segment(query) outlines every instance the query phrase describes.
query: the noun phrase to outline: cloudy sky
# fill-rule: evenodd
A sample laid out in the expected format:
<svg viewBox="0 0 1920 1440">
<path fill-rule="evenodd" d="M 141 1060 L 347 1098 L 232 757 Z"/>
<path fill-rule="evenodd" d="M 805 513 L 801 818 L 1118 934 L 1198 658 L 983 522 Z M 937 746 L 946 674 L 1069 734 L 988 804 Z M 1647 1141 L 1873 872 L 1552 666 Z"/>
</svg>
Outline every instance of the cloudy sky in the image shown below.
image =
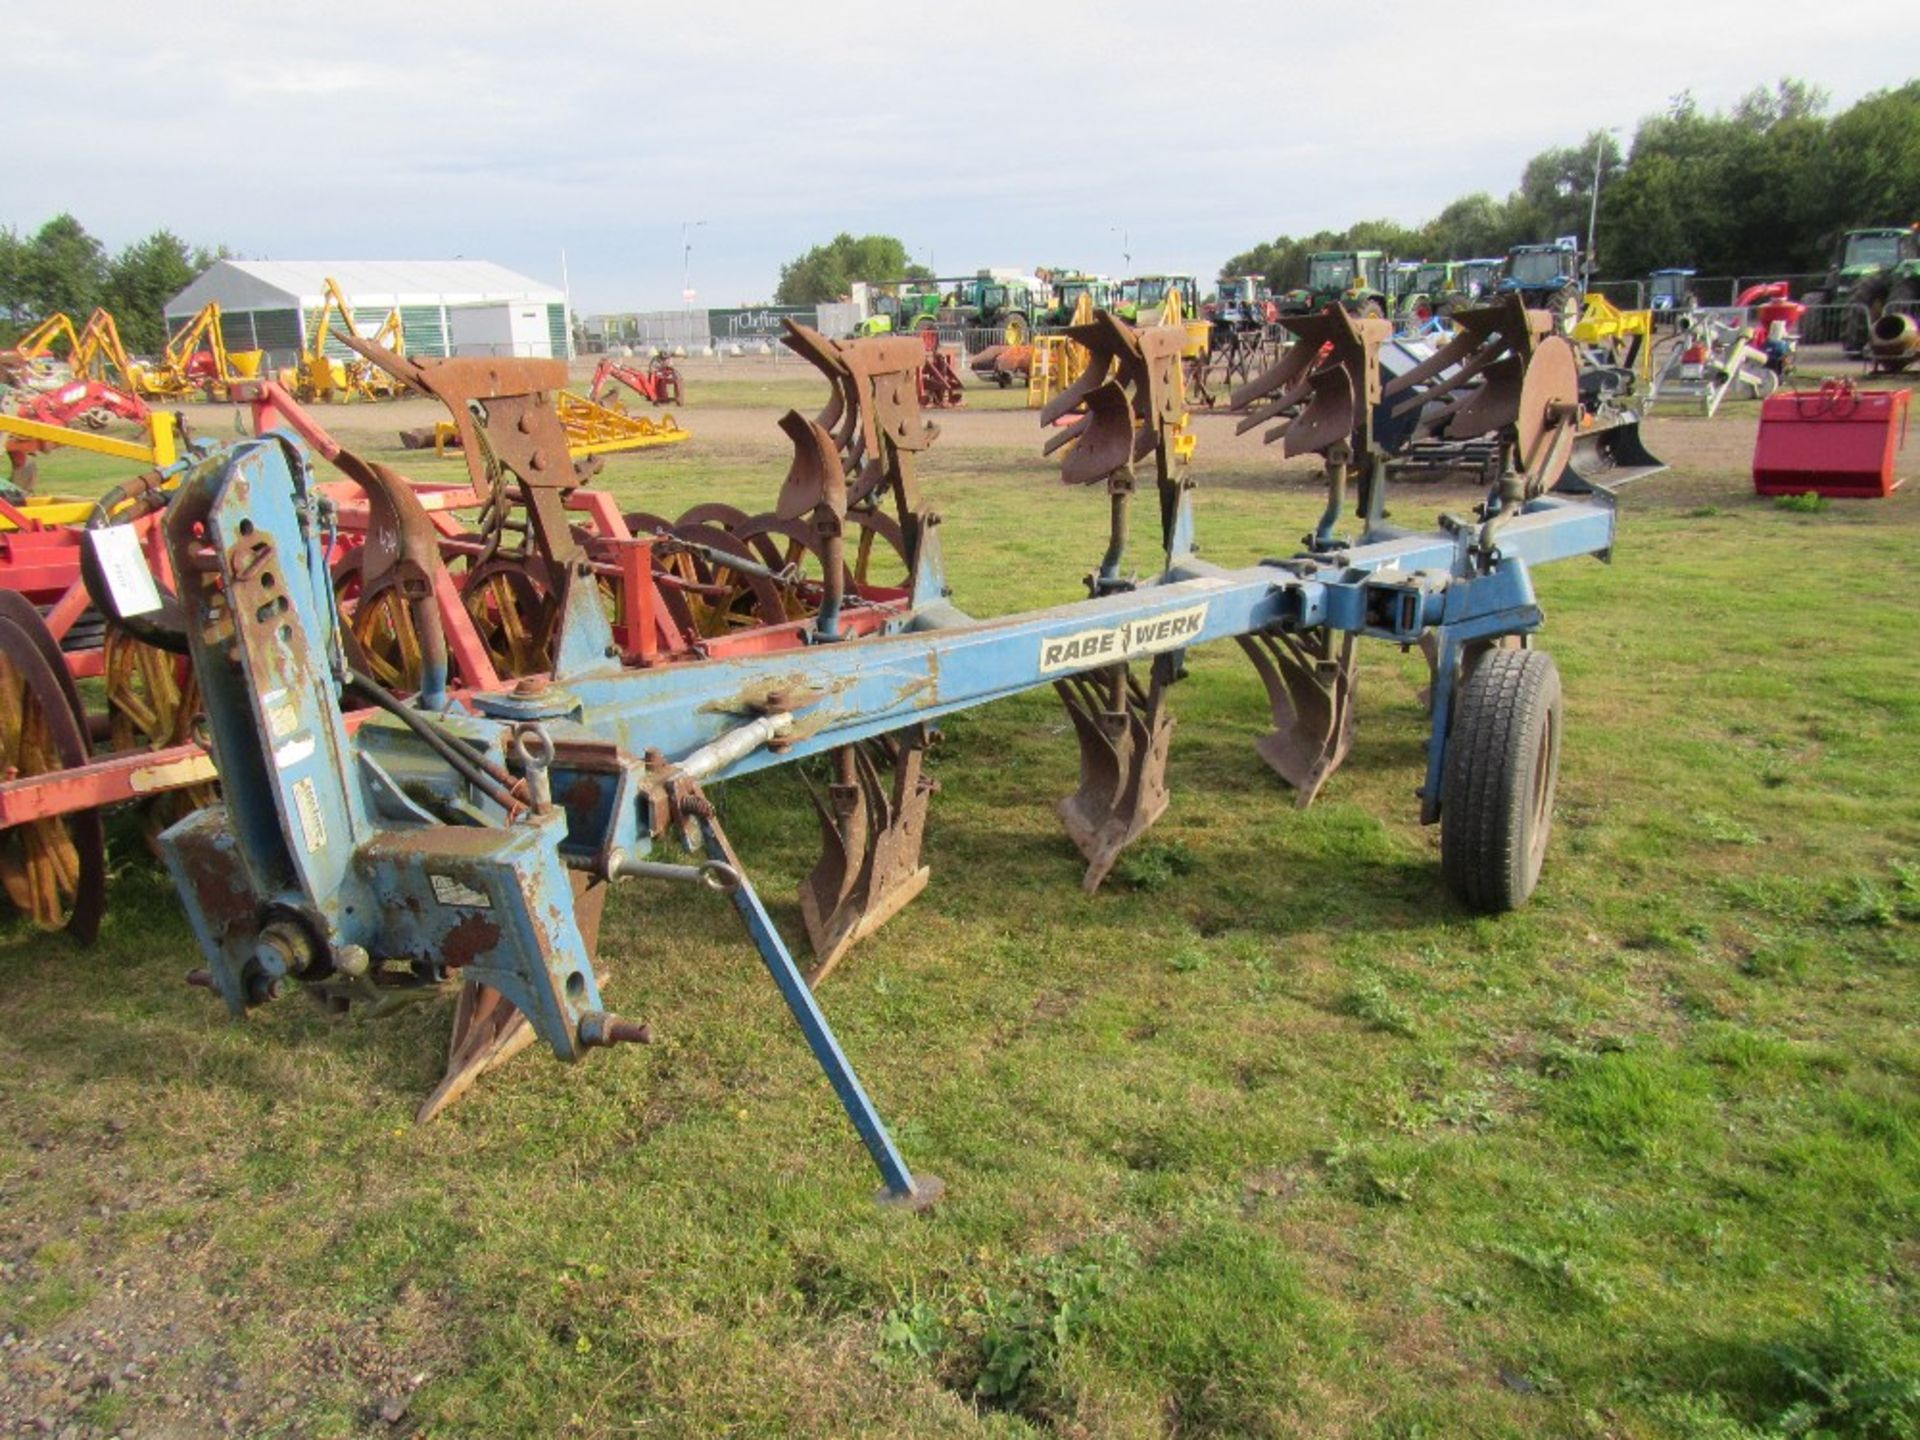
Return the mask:
<svg viewBox="0 0 1920 1440">
<path fill-rule="evenodd" d="M 1506 193 L 1532 153 L 1656 111 L 1683 89 L 1713 107 L 1788 73 L 1826 87 L 1836 107 L 1920 73 L 1920 6 L 1909 0 L 1675 0 L 1602 5 L 1480 0 L 1454 4 L 1151 4 L 973 0 L 951 5 L 693 0 L 670 5 L 331 0 L 319 5 L 12 0 L 5 49 L 12 132 L 0 220 L 26 230 L 67 208 L 113 247 L 164 224 L 187 238 L 270 259 L 486 257 L 558 284 L 563 250 L 579 312 L 676 306 L 682 287 L 682 225 L 693 221 L 691 279 L 703 305 L 766 299 L 783 261 L 839 230 L 892 232 L 944 275 L 992 264 L 1213 273 L 1224 258 L 1258 240 L 1380 215 L 1416 223 L 1473 188 Z"/>
</svg>

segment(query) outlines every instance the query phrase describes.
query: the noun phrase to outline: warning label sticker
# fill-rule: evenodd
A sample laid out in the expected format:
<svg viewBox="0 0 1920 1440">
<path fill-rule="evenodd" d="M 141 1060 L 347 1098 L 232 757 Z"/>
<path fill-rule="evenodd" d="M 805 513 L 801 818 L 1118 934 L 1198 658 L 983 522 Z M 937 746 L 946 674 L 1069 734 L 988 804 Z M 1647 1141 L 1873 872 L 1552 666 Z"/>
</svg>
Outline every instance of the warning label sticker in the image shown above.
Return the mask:
<svg viewBox="0 0 1920 1440">
<path fill-rule="evenodd" d="M 485 909 L 493 908 L 489 894 L 448 875 L 431 872 L 428 877 L 436 901 L 443 906 Z"/>
<path fill-rule="evenodd" d="M 1041 674 L 1083 669 L 1177 648 L 1194 642 L 1203 630 L 1209 606 L 1205 603 L 1141 620 L 1132 620 L 1113 626 L 1096 628 L 1042 640 L 1038 668 Z"/>
<path fill-rule="evenodd" d="M 310 854 L 317 853 L 326 846 L 327 837 L 314 778 L 306 777 L 295 781 L 291 788 L 305 849 Z"/>
</svg>

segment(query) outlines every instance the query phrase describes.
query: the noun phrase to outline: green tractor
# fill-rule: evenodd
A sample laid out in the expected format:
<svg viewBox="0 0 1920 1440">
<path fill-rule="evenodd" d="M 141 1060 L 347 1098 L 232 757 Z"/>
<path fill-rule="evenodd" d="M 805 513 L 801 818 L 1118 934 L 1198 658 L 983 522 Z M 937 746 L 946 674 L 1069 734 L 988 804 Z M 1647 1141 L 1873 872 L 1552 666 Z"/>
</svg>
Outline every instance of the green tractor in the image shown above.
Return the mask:
<svg viewBox="0 0 1920 1440">
<path fill-rule="evenodd" d="M 1856 229 L 1845 233 L 1822 287 L 1808 291 L 1801 299 L 1811 309 L 1803 325 L 1803 338 L 1814 342 L 1839 340 L 1850 355 L 1863 352 L 1871 325 L 1889 304 L 1909 307 L 1905 313 L 1917 313 L 1912 307 L 1920 302 L 1920 226 L 1905 228 Z M 1843 305 L 1853 307 L 1841 312 L 1820 308 Z"/>
<path fill-rule="evenodd" d="M 1089 295 L 1094 309 L 1109 308 L 1113 305 L 1118 287 L 1107 278 L 1078 272 L 1056 272 L 1052 281 L 1053 305 L 1034 317 L 1036 326 L 1060 330 L 1070 324 L 1082 295 Z"/>
<path fill-rule="evenodd" d="M 1388 258 L 1380 251 L 1351 252 L 1315 252 L 1309 256 L 1307 286 L 1286 293 L 1286 308 L 1292 313 L 1313 313 L 1337 303 L 1354 315 L 1385 318 L 1389 312 Z"/>
<path fill-rule="evenodd" d="M 1045 289 L 1021 280 L 1005 280 L 982 274 L 960 281 L 947 297 L 957 318 L 952 323 L 1004 330 L 1004 344 L 1016 346 L 1030 343 L 1035 325 L 1047 309 Z"/>
<path fill-rule="evenodd" d="M 1393 266 L 1395 319 L 1404 326 L 1423 326 L 1437 314 L 1448 313 L 1456 292 L 1456 278 L 1461 262 L 1449 261 L 1406 261 Z"/>
<path fill-rule="evenodd" d="M 938 328 L 996 328 L 1004 330 L 1007 345 L 1028 344 L 1037 319 L 1046 312 L 1045 288 L 1019 280 L 1002 280 L 985 273 L 974 276 L 932 281 L 904 282 L 888 287 L 870 301 L 872 313 L 860 323 L 856 333 L 863 335 L 909 332 Z"/>
<path fill-rule="evenodd" d="M 1133 324 L 1141 324 L 1141 315 L 1146 315 L 1148 324 L 1154 323 L 1170 291 L 1178 291 L 1184 314 L 1191 316 L 1199 313 L 1198 288 L 1195 277 L 1178 275 L 1146 275 L 1125 280 L 1120 284 L 1118 301 L 1113 308 L 1115 314 Z"/>
<path fill-rule="evenodd" d="M 856 328 L 856 335 L 867 336 L 932 328 L 939 324 L 945 298 L 935 282 L 904 282 L 872 296 L 870 303 L 871 312 Z"/>
</svg>

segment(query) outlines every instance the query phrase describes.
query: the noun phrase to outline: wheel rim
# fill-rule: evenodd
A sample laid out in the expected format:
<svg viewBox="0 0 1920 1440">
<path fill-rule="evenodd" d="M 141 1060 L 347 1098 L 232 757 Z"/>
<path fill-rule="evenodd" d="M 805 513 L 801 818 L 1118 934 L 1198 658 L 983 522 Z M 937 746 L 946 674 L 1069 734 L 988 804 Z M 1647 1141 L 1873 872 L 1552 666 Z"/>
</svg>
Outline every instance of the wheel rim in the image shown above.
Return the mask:
<svg viewBox="0 0 1920 1440">
<path fill-rule="evenodd" d="M 674 535 L 715 554 L 684 552 L 665 558 L 663 568 L 701 589 L 681 593 L 693 630 L 705 639 L 804 617 L 805 611 L 796 592 L 787 592 L 766 577 L 734 568 L 723 557 L 727 554 L 777 570 L 798 559 L 792 553 L 768 552 L 768 542 L 756 527 L 768 516 L 748 523 L 738 533 L 700 524 L 677 526 Z"/>
<path fill-rule="evenodd" d="M 1529 806 L 1530 812 L 1529 851 L 1528 861 L 1530 878 L 1537 878 L 1544 860 L 1551 824 L 1553 799 L 1555 787 L 1558 735 L 1555 720 L 1550 712 L 1542 726 L 1536 753 Z"/>
<path fill-rule="evenodd" d="M 188 742 L 202 703 L 191 661 L 148 645 L 113 625 L 106 633 L 103 663 L 111 741 L 116 751 L 159 750 Z M 149 831 L 155 834 L 186 814 L 216 802 L 220 793 L 216 783 L 200 782 L 153 798 L 148 813 Z"/>
<path fill-rule="evenodd" d="M 503 680 L 550 670 L 554 610 L 549 593 L 517 564 L 495 560 L 475 568 L 462 588 L 462 601 Z"/>
<path fill-rule="evenodd" d="M 394 695 L 410 693 L 419 689 L 422 673 L 422 644 L 409 607 L 395 584 L 380 581 L 371 592 L 362 592 L 355 604 L 348 624 L 368 676 Z"/>
</svg>

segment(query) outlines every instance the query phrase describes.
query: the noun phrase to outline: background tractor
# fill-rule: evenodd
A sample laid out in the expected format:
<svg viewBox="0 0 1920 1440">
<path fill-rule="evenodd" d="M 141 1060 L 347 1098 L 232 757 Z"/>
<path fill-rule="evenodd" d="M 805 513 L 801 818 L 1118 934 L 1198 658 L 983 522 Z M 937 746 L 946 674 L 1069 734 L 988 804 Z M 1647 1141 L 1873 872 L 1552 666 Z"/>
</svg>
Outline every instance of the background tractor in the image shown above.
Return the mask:
<svg viewBox="0 0 1920 1440">
<path fill-rule="evenodd" d="M 1671 323 L 1674 318 L 1692 308 L 1697 300 L 1690 284 L 1697 271 L 1681 268 L 1654 270 L 1649 277 L 1649 306 L 1659 323 Z"/>
<path fill-rule="evenodd" d="M 1052 304 L 1034 317 L 1036 325 L 1043 328 L 1060 329 L 1072 324 L 1082 296 L 1089 296 L 1092 309 L 1112 308 L 1118 288 L 1114 282 L 1105 277 L 1078 272 L 1056 272 L 1052 279 Z"/>
<path fill-rule="evenodd" d="M 1347 252 L 1315 252 L 1309 256 L 1307 286 L 1287 293 L 1287 309 L 1292 313 L 1315 313 L 1334 303 L 1355 315 L 1385 318 L 1389 310 L 1388 279 L 1389 259 L 1380 251 L 1351 251 Z"/>
<path fill-rule="evenodd" d="M 1839 340 L 1850 354 L 1863 353 L 1871 326 L 1890 304 L 1911 315 L 1920 301 L 1920 226 L 1905 228 L 1856 229 L 1844 234 L 1822 288 L 1810 290 L 1802 299 L 1812 312 L 1807 318 L 1805 338 L 1815 341 Z M 1854 306 L 1841 312 L 1824 307 Z"/>
<path fill-rule="evenodd" d="M 1580 319 L 1583 289 L 1579 274 L 1579 254 L 1577 241 L 1570 237 L 1562 237 L 1554 242 L 1513 247 L 1509 252 L 1497 289 L 1519 294 L 1527 308 L 1548 310 L 1554 317 L 1558 331 L 1569 335 Z"/>
<path fill-rule="evenodd" d="M 858 334 L 869 335 L 940 328 L 1003 329 L 1006 345 L 1026 344 L 1038 318 L 1048 310 L 1048 287 L 1036 280 L 999 278 L 986 271 L 976 275 L 930 281 L 898 282 L 870 296 L 870 313 L 857 329 Z"/>
<path fill-rule="evenodd" d="M 1206 309 L 1216 326 L 1226 326 L 1237 329 L 1262 329 L 1276 322 L 1280 312 L 1262 275 L 1224 276 L 1217 281 L 1216 295 Z"/>
<path fill-rule="evenodd" d="M 1170 275 L 1147 275 L 1122 280 L 1118 301 L 1114 308 L 1116 314 L 1133 324 L 1154 323 L 1157 315 L 1164 308 L 1168 294 L 1177 291 L 1185 311 L 1191 313 L 1197 310 L 1197 282 L 1194 276 Z"/>
<path fill-rule="evenodd" d="M 1457 303 L 1468 303 L 1461 276 L 1468 262 L 1450 261 L 1397 262 L 1393 268 L 1395 317 L 1402 324 L 1423 325 L 1437 314 L 1447 315 Z"/>
</svg>

